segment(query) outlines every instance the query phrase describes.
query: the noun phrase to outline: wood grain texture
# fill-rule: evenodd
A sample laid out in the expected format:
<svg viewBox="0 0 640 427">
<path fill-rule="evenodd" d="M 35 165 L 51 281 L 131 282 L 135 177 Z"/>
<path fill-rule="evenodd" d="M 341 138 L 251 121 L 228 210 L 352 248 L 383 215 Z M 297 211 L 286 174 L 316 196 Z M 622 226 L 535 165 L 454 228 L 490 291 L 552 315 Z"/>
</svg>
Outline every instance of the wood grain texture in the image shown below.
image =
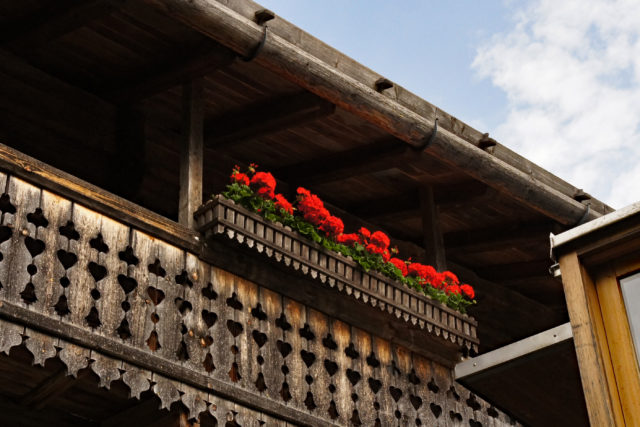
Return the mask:
<svg viewBox="0 0 640 427">
<path fill-rule="evenodd" d="M 179 223 L 192 229 L 195 224 L 193 213 L 203 202 L 203 160 L 204 128 L 204 88 L 202 79 L 193 79 L 183 85 L 183 140 L 180 158 L 180 181 L 179 206 Z"/>
<path fill-rule="evenodd" d="M 604 326 L 606 330 L 607 345 L 610 353 L 618 391 L 625 421 L 629 425 L 634 425 L 640 423 L 639 415 L 637 409 L 640 405 L 640 374 L 627 314 L 618 279 L 621 276 L 639 268 L 638 255 L 635 254 L 625 259 L 617 260 L 614 265 L 599 271 L 596 278 L 596 287 L 601 309 Z"/>
<path fill-rule="evenodd" d="M 595 286 L 584 269 L 580 266 L 576 252 L 561 256 L 559 261 L 563 276 L 563 282 L 574 338 L 582 383 L 590 421 L 594 425 L 624 425 L 619 397 L 615 389 L 615 380 L 608 351 L 606 351 L 606 337 L 603 325 L 601 312 L 596 293 Z"/>
</svg>

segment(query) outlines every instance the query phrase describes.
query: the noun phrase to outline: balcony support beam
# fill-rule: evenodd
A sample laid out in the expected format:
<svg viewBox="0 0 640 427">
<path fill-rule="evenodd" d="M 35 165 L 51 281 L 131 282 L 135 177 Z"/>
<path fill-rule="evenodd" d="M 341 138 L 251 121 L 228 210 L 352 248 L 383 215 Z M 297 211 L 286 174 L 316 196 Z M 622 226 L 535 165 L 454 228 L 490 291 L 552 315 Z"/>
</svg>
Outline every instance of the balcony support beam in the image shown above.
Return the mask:
<svg viewBox="0 0 640 427">
<path fill-rule="evenodd" d="M 184 114 L 183 129 L 183 143 L 181 148 L 180 165 L 179 217 L 179 223 L 192 229 L 195 224 L 193 214 L 202 203 L 203 181 L 203 142 L 204 108 L 203 80 L 200 78 L 191 80 L 183 85 L 183 110 Z"/>
<path fill-rule="evenodd" d="M 443 271 L 447 269 L 446 265 L 445 246 L 438 216 L 438 207 L 435 201 L 433 187 L 431 186 L 425 186 L 420 188 L 419 193 L 420 204 L 422 216 L 423 234 L 423 239 L 425 251 L 425 261 L 439 271 Z"/>
</svg>

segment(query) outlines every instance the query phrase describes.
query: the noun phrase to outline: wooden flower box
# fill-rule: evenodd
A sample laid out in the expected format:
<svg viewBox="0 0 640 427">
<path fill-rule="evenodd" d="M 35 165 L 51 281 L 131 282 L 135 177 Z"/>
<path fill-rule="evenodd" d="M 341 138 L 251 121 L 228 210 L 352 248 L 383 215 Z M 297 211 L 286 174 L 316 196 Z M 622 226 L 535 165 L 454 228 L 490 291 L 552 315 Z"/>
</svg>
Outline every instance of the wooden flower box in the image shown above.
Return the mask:
<svg viewBox="0 0 640 427">
<path fill-rule="evenodd" d="M 234 241 L 268 257 L 292 270 L 298 271 L 323 285 L 333 289 L 412 324 L 452 344 L 477 352 L 479 341 L 477 337 L 477 323 L 474 318 L 458 312 L 431 298 L 374 271 L 365 272 L 355 261 L 338 253 L 328 250 L 280 224 L 269 221 L 222 196 L 216 196 L 199 208 L 195 214 L 198 229 L 208 241 L 217 240 Z"/>
</svg>

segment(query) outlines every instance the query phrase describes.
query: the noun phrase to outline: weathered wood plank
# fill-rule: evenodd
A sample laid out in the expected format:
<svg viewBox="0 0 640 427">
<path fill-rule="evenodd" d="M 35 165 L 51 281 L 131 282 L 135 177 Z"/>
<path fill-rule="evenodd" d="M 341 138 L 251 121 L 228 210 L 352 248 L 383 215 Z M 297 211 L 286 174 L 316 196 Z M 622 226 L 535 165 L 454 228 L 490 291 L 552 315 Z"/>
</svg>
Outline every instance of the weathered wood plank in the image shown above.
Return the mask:
<svg viewBox="0 0 640 427">
<path fill-rule="evenodd" d="M 203 169 L 203 143 L 204 121 L 204 94 L 203 79 L 192 79 L 183 85 L 183 142 L 180 152 L 180 182 L 179 205 L 179 223 L 193 229 L 195 224 L 193 214 L 202 203 Z"/>
<path fill-rule="evenodd" d="M 67 224 L 71 218 L 72 202 L 47 191 L 42 191 L 41 207 L 43 216 L 48 222 L 48 227 L 38 227 L 37 234 L 37 239 L 43 241 L 46 249 L 42 255 L 33 260 L 38 272 L 32 276 L 32 282 L 35 286 L 38 299 L 33 305 L 34 309 L 52 316 L 62 315 L 67 296 L 59 300 L 65 293 L 63 288 L 60 284 L 60 279 L 65 276 L 65 270 L 57 255 L 59 250 L 69 251 L 69 239 L 61 235 L 59 229 Z"/>
<path fill-rule="evenodd" d="M 308 388 L 308 392 L 311 393 L 315 407 L 312 412 L 320 416 L 328 419 L 328 412 L 331 399 L 331 394 L 328 389 L 328 385 L 330 382 L 330 377 L 324 366 L 324 361 L 331 358 L 331 350 L 325 345 L 324 340 L 329 341 L 327 337 L 329 332 L 329 318 L 322 313 L 307 307 L 307 321 L 316 338 L 307 343 L 307 351 L 311 352 L 315 357 L 315 361 L 308 370 L 308 374 L 312 381 Z"/>
<path fill-rule="evenodd" d="M 211 282 L 215 291 L 219 296 L 211 302 L 212 312 L 217 314 L 217 320 L 210 330 L 214 341 L 212 348 L 213 363 L 215 367 L 213 374 L 214 377 L 222 381 L 236 385 L 231 377 L 232 370 L 235 357 L 231 350 L 233 345 L 235 345 L 235 340 L 228 326 L 233 326 L 233 313 L 233 309 L 227 305 L 226 300 L 232 297 L 234 290 L 234 277 L 224 270 L 217 268 L 211 268 Z"/>
<path fill-rule="evenodd" d="M 137 286 L 131 293 L 126 294 L 118 281 L 118 276 L 127 276 L 128 272 L 127 264 L 120 259 L 119 253 L 125 250 L 129 243 L 130 235 L 130 229 L 121 223 L 101 215 L 100 234 L 104 245 L 97 245 L 102 250 L 92 249 L 97 252 L 97 260 L 91 265 L 90 271 L 95 288 L 99 293 L 91 294 L 101 318 L 102 326 L 101 330 L 103 334 L 113 337 L 126 337 L 128 328 L 130 333 L 129 321 L 122 323 L 130 310 L 125 308 L 141 304 L 144 299 L 141 286 Z M 105 272 L 106 268 L 106 277 L 100 278 Z"/>
<path fill-rule="evenodd" d="M 155 262 L 155 251 L 152 238 L 143 232 L 131 229 L 129 243 L 125 249 L 119 252 L 120 265 L 126 268 L 126 277 L 134 280 L 139 290 L 128 297 L 132 299 L 131 308 L 125 315 L 132 335 L 131 344 L 146 351 L 155 352 L 149 346 L 148 340 L 156 329 L 156 316 L 161 306 L 172 304 L 172 301 L 167 300 L 164 290 L 159 288 L 157 276 L 149 271 L 148 266 Z"/>
<path fill-rule="evenodd" d="M 337 348 L 334 354 L 334 360 L 338 366 L 338 370 L 336 374 L 332 379 L 336 389 L 333 395 L 339 417 L 336 421 L 344 425 L 349 424 L 354 407 L 353 402 L 351 398 L 352 390 L 351 384 L 347 376 L 347 370 L 351 365 L 351 360 L 344 351 L 350 346 L 351 340 L 351 332 L 350 325 L 335 319 L 332 322 L 332 332 L 334 339 L 337 344 Z"/>
<path fill-rule="evenodd" d="M 436 425 L 437 419 L 430 406 L 432 402 L 431 393 L 427 385 L 432 376 L 432 370 L 430 361 L 414 353 L 412 364 L 416 378 L 418 383 L 413 385 L 412 394 L 420 399 L 421 404 L 418 409 L 416 418 L 420 419 L 423 425 L 427 426 L 432 425 Z"/>
<path fill-rule="evenodd" d="M 256 307 L 258 300 L 258 286 L 244 279 L 239 278 L 236 282 L 235 291 L 237 296 L 237 300 L 242 304 L 242 309 L 238 310 L 234 310 L 234 320 L 244 326 L 243 333 L 238 336 L 236 345 L 238 348 L 237 362 L 242 372 L 242 377 L 239 384 L 246 389 L 258 392 L 256 385 L 261 368 L 257 362 L 257 357 L 260 352 L 259 343 L 263 343 L 263 334 L 257 326 L 259 321 L 251 316 L 251 310 Z"/>
<path fill-rule="evenodd" d="M 210 335 L 208 326 L 204 319 L 203 314 L 203 310 L 209 310 L 210 304 L 209 299 L 203 295 L 203 290 L 206 289 L 211 272 L 211 267 L 207 264 L 200 261 L 194 254 L 186 253 L 186 268 L 187 278 L 191 281 L 192 285 L 182 284 L 184 291 L 184 299 L 192 304 L 192 309 L 184 317 L 183 321 L 188 331 L 185 340 L 189 357 L 185 364 L 195 370 L 201 372 L 205 372 L 204 363 L 206 357 L 213 343 L 213 339 Z"/>
<path fill-rule="evenodd" d="M 38 240 L 36 234 L 36 226 L 28 220 L 27 215 L 34 213 L 39 208 L 41 199 L 41 190 L 15 177 L 10 177 L 7 192 L 16 210 L 14 214 L 4 213 L 3 218 L 3 225 L 12 228 L 10 251 L 6 255 L 6 264 L 9 268 L 5 272 L 6 276 L 2 282 L 7 288 L 5 296 L 8 301 L 23 304 L 27 301 L 34 302 L 34 298 L 38 298 L 31 280 L 31 275 L 27 269 L 35 257 L 40 256 L 45 249 L 44 243 Z"/>
<path fill-rule="evenodd" d="M 160 354 L 170 360 L 178 358 L 179 347 L 181 342 L 182 318 L 180 310 L 188 310 L 181 303 L 182 290 L 180 285 L 176 284 L 176 277 L 181 274 L 184 269 L 185 257 L 184 251 L 172 245 L 157 240 L 153 243 L 157 250 L 156 258 L 159 262 L 158 267 L 162 266 L 165 274 L 157 275 L 157 280 L 158 288 L 164 291 L 165 295 L 166 305 L 158 307 L 158 314 L 160 318 L 157 326 L 158 334 L 163 347 L 158 350 Z"/>
<path fill-rule="evenodd" d="M 283 334 L 281 329 L 275 324 L 275 320 L 279 318 L 282 312 L 282 296 L 263 287 L 259 287 L 259 299 L 261 307 L 267 318 L 259 323 L 264 327 L 260 329 L 267 335 L 269 342 L 264 346 L 261 354 L 264 359 L 263 368 L 263 374 L 265 378 L 266 388 L 265 395 L 270 399 L 277 401 L 281 400 L 280 390 L 283 382 L 285 381 L 285 377 L 280 368 L 283 359 L 279 349 L 278 341 L 283 342 Z"/>
<path fill-rule="evenodd" d="M 376 369 L 376 378 L 379 382 L 379 392 L 375 395 L 380 406 L 377 414 L 380 421 L 380 426 L 395 425 L 397 421 L 394 414 L 396 407 L 395 403 L 390 394 L 389 387 L 393 384 L 392 351 L 390 343 L 375 336 L 373 338 L 373 349 L 376 358 L 381 365 Z"/>
<path fill-rule="evenodd" d="M 291 325 L 289 330 L 285 332 L 283 341 L 291 345 L 291 353 L 285 360 L 288 372 L 286 376 L 286 381 L 291 398 L 287 403 L 292 406 L 302 410 L 306 410 L 304 403 L 306 396 L 307 387 L 304 379 L 307 373 L 307 369 L 302 358 L 302 351 L 306 351 L 307 345 L 306 341 L 300 334 L 300 330 L 303 329 L 306 322 L 306 312 L 304 306 L 288 298 L 283 298 L 283 312 L 286 317 L 287 322 Z"/>
<path fill-rule="evenodd" d="M 94 287 L 95 282 L 88 268 L 90 262 L 98 263 L 98 251 L 91 246 L 91 241 L 100 235 L 101 217 L 98 213 L 81 205 L 74 204 L 73 208 L 72 221 L 80 237 L 76 240 L 70 240 L 68 252 L 73 254 L 78 260 L 66 270 L 69 285 L 65 291 L 68 296 L 69 313 L 68 320 L 77 325 L 101 330 L 102 322 L 100 318 L 100 313 L 95 306 L 95 302 L 89 294 Z"/>
<path fill-rule="evenodd" d="M 354 348 L 358 353 L 359 357 L 352 360 L 351 369 L 359 374 L 360 378 L 353 390 L 359 396 L 355 403 L 362 425 L 367 426 L 372 426 L 375 424 L 376 412 L 374 403 L 376 399 L 369 382 L 373 375 L 374 369 L 366 360 L 372 353 L 372 346 L 371 335 L 357 328 L 352 327 L 351 331 Z"/>
<path fill-rule="evenodd" d="M 621 404 L 616 392 L 614 375 L 609 353 L 606 349 L 606 337 L 594 283 L 580 264 L 577 254 L 573 252 L 560 257 L 559 261 L 563 276 L 563 285 L 567 301 L 567 307 L 572 327 L 578 362 L 590 422 L 594 425 L 624 425 Z"/>
</svg>

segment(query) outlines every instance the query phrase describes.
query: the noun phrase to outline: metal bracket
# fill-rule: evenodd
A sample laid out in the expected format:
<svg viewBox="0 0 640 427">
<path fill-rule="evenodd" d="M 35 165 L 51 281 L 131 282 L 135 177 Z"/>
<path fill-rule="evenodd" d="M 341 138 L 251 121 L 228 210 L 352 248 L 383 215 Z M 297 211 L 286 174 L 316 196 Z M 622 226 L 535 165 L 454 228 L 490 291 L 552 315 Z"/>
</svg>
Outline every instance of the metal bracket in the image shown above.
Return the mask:
<svg viewBox="0 0 640 427">
<path fill-rule="evenodd" d="M 428 138 L 425 138 L 419 146 L 412 146 L 412 148 L 416 151 L 422 152 L 423 151 L 429 147 L 433 142 L 434 141 L 437 134 L 438 128 L 438 118 L 435 118 L 433 130 L 431 134 Z"/>
</svg>

